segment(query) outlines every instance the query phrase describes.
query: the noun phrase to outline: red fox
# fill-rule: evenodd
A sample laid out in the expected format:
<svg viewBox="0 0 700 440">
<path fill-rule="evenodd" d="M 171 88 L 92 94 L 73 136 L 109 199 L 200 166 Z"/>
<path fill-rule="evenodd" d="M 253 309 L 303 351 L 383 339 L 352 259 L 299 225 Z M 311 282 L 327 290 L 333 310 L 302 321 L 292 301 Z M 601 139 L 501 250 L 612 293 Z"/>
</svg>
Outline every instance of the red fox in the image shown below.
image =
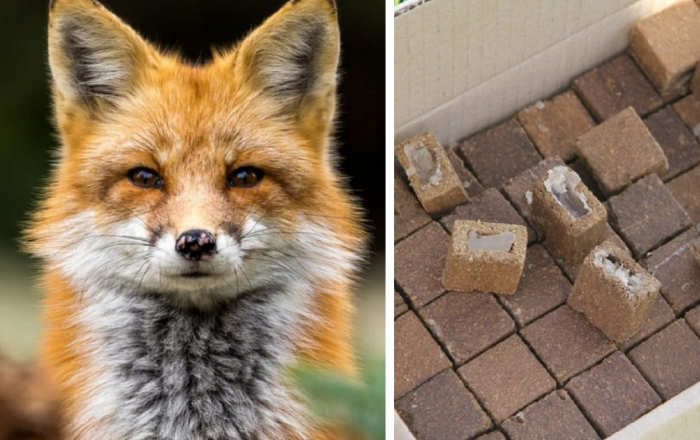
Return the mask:
<svg viewBox="0 0 700 440">
<path fill-rule="evenodd" d="M 51 0 L 49 28 L 49 59 L 53 82 L 55 116 L 62 143 L 46 195 L 27 232 L 28 250 L 42 260 L 46 328 L 41 359 L 57 388 L 62 414 L 62 440 L 170 440 L 307 439 L 334 438 L 333 429 L 315 426 L 300 396 L 285 374 L 289 365 L 303 361 L 353 375 L 355 368 L 351 346 L 352 287 L 366 247 L 361 212 L 337 171 L 332 139 L 340 40 L 334 0 L 291 0 L 232 49 L 215 53 L 212 62 L 202 66 L 187 65 L 179 56 L 158 50 L 95 0 Z"/>
</svg>

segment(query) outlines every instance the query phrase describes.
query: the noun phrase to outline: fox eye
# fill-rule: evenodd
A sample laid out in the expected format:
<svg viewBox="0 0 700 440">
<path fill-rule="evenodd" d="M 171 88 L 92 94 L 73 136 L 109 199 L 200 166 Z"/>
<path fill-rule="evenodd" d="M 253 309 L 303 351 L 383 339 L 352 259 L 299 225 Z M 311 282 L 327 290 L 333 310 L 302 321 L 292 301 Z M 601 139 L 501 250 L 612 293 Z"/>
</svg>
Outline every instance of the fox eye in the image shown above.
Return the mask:
<svg viewBox="0 0 700 440">
<path fill-rule="evenodd" d="M 159 189 L 163 187 L 163 181 L 156 171 L 148 168 L 142 167 L 131 169 L 128 174 L 129 179 L 134 185 L 145 188 L 152 188 Z"/>
<path fill-rule="evenodd" d="M 247 166 L 235 170 L 228 176 L 227 183 L 230 188 L 249 188 L 258 185 L 264 176 L 264 172 L 258 168 Z"/>
</svg>

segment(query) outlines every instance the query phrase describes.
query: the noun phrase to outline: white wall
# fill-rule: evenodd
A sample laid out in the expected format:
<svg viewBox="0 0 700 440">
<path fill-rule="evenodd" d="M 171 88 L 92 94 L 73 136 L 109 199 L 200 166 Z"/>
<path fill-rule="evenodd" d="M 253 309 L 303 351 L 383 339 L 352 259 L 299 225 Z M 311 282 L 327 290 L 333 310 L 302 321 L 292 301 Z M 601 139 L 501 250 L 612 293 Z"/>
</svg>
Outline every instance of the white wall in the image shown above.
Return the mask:
<svg viewBox="0 0 700 440">
<path fill-rule="evenodd" d="M 447 145 L 486 128 L 509 117 L 528 104 L 551 96 L 568 87 L 574 78 L 624 50 L 628 43 L 629 30 L 634 22 L 681 0 L 433 0 L 395 18 L 395 142 L 422 131 L 434 131 L 443 144 Z"/>
</svg>

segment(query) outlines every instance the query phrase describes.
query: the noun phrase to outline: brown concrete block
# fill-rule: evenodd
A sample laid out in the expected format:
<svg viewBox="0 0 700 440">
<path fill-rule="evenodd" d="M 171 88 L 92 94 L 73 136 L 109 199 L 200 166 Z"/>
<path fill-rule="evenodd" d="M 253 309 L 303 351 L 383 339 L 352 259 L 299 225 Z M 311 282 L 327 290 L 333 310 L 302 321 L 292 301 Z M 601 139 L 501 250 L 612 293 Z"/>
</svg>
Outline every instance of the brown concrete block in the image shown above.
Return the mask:
<svg viewBox="0 0 700 440">
<path fill-rule="evenodd" d="M 494 431 L 490 433 L 482 436 L 476 439 L 477 440 L 507 440 L 500 431 Z"/>
<path fill-rule="evenodd" d="M 394 291 L 394 319 L 395 319 L 404 313 L 409 309 L 401 296 L 398 292 Z"/>
<path fill-rule="evenodd" d="M 447 152 L 448 158 L 452 165 L 467 193 L 469 198 L 472 199 L 477 197 L 484 191 L 483 187 L 473 175 L 465 166 L 461 158 L 460 159 L 453 149 L 448 149 Z"/>
<path fill-rule="evenodd" d="M 396 281 L 404 293 L 416 307 L 421 307 L 445 292 L 442 282 L 442 277 L 445 258 L 449 244 L 449 237 L 439 224 L 432 222 L 394 246 L 395 270 L 394 274 Z"/>
<path fill-rule="evenodd" d="M 437 215 L 447 213 L 455 207 L 468 201 L 468 197 L 463 185 L 453 168 L 447 156 L 447 152 L 440 144 L 433 133 L 422 133 L 398 144 L 395 148 L 395 153 L 409 180 L 410 184 L 424 208 L 430 215 Z"/>
<path fill-rule="evenodd" d="M 696 138 L 700 137 L 700 99 L 697 94 L 692 94 L 685 97 L 673 104 L 673 108 L 684 123 L 693 133 Z"/>
<path fill-rule="evenodd" d="M 663 181 L 668 181 L 700 163 L 700 145 L 694 135 L 686 126 L 676 113 L 672 106 L 668 106 L 651 115 L 644 121 L 650 132 L 662 149 L 667 158 L 669 165 L 669 169 L 664 173 L 659 175 Z"/>
<path fill-rule="evenodd" d="M 540 233 L 545 236 L 545 244 L 556 259 L 560 259 L 569 267 L 577 267 L 593 248 L 603 242 L 605 235 L 607 223 L 607 212 L 604 207 L 582 183 L 578 175 L 567 167 L 556 167 L 549 170 L 546 178 L 538 183 L 534 191 L 531 216 L 533 223 Z"/>
<path fill-rule="evenodd" d="M 652 174 L 638 181 L 618 195 L 613 197 L 606 202 L 611 220 L 611 224 L 629 246 L 636 258 L 641 258 L 649 251 L 660 245 L 666 240 L 680 232 L 692 223 L 690 218 L 656 174 Z"/>
<path fill-rule="evenodd" d="M 524 328 L 520 332 L 561 385 L 569 379 L 597 363 L 615 350 L 615 345 L 608 339 L 581 314 L 565 304 Z"/>
<path fill-rule="evenodd" d="M 576 141 L 578 137 L 592 128 L 595 124 L 593 120 L 581 102 L 572 91 L 567 91 L 545 102 L 540 101 L 520 111 L 516 117 L 543 157 L 548 158 L 558 157 L 564 160 L 569 160 L 574 158 L 576 151 Z"/>
<path fill-rule="evenodd" d="M 410 189 L 400 176 L 394 174 L 394 242 L 400 241 L 412 233 L 429 223 L 431 220 Z"/>
<path fill-rule="evenodd" d="M 598 440 L 599 436 L 567 393 L 562 390 L 557 390 L 531 405 L 504 422 L 502 427 L 511 440 L 531 440 L 535 439 L 548 440 Z"/>
<path fill-rule="evenodd" d="M 667 183 L 666 186 L 673 196 L 688 214 L 691 218 L 693 223 L 700 223 L 700 167 L 696 167 L 673 180 Z"/>
<path fill-rule="evenodd" d="M 632 255 L 632 253 L 628 246 L 608 223 L 606 230 L 605 241 L 609 241 L 614 245 L 624 250 L 628 255 Z"/>
<path fill-rule="evenodd" d="M 538 183 L 543 181 L 547 178 L 547 174 L 549 170 L 557 166 L 565 166 L 565 164 L 560 158 L 549 158 L 542 161 L 535 166 L 523 172 L 513 179 L 503 188 L 503 192 L 525 220 L 530 221 L 532 200 L 535 188 Z"/>
<path fill-rule="evenodd" d="M 624 250 L 628 255 L 632 255 L 632 253 L 629 249 L 626 244 L 621 238 L 608 223 L 606 226 L 606 230 L 603 243 L 608 242 Z M 567 276 L 570 280 L 575 281 L 578 269 L 580 265 L 568 265 L 563 259 L 559 259 L 557 262 L 559 266 Z"/>
<path fill-rule="evenodd" d="M 609 243 L 604 243 L 593 250 L 584 261 L 578 272 L 575 284 L 567 302 L 573 308 L 584 313 L 587 319 L 610 339 L 618 343 L 623 343 L 639 331 L 646 321 L 659 293 L 661 284 L 621 249 Z"/>
<path fill-rule="evenodd" d="M 528 242 L 531 243 L 535 241 L 537 235 L 534 231 L 502 194 L 496 188 L 488 188 L 481 195 L 473 200 L 469 203 L 458 207 L 449 215 L 442 218 L 440 222 L 451 234 L 456 220 L 467 220 L 480 221 L 492 223 L 515 224 L 526 227 L 528 232 Z"/>
<path fill-rule="evenodd" d="M 517 324 L 521 327 L 526 325 L 564 303 L 568 296 L 572 286 L 543 246 L 537 244 L 528 248 L 522 277 L 516 294 L 499 296 L 499 300 L 513 316 Z"/>
<path fill-rule="evenodd" d="M 629 358 L 664 400 L 668 400 L 700 381 L 700 340 L 683 319 L 679 319 L 670 325 L 633 349 L 628 354 Z"/>
<path fill-rule="evenodd" d="M 527 346 L 518 336 L 514 335 L 484 353 L 459 369 L 458 373 L 462 376 L 486 409 L 497 422 L 501 422 L 537 399 L 551 391 L 556 387 L 556 383 L 534 356 Z"/>
<path fill-rule="evenodd" d="M 696 93 L 696 90 L 699 94 L 700 92 L 700 72 L 697 68 L 696 64 L 695 69 L 695 70 L 690 82 L 690 86 L 689 86 L 692 93 Z"/>
<path fill-rule="evenodd" d="M 662 283 L 661 292 L 674 312 L 679 315 L 700 302 L 700 269 L 691 252 L 692 243 L 700 236 L 693 227 L 657 249 L 646 259 L 642 263 L 652 275 Z"/>
<path fill-rule="evenodd" d="M 449 292 L 420 310 L 420 314 L 457 365 L 461 365 L 513 333 L 516 329 L 512 319 L 500 305 L 492 294 L 477 292 L 472 293 L 454 292 Z"/>
<path fill-rule="evenodd" d="M 394 400 L 402 397 L 441 371 L 451 367 L 449 360 L 432 337 L 413 312 L 407 312 L 394 322 L 394 352 L 395 358 L 394 373 Z"/>
<path fill-rule="evenodd" d="M 540 161 L 541 157 L 523 129 L 514 118 L 476 135 L 460 143 L 457 148 L 458 154 L 462 156 L 481 182 L 488 188 L 499 188 L 523 171 L 535 165 Z"/>
<path fill-rule="evenodd" d="M 608 196 L 618 193 L 629 184 L 646 175 L 654 173 L 662 174 L 668 170 L 668 161 L 663 151 L 637 114 L 632 108 L 627 108 L 604 122 L 579 138 L 577 145 L 579 155 L 586 163 L 591 170 L 602 191 Z"/>
<path fill-rule="evenodd" d="M 699 306 L 689 311 L 685 315 L 685 319 L 688 324 L 694 331 L 700 337 L 700 306 Z"/>
<path fill-rule="evenodd" d="M 512 294 L 516 292 L 522 274 L 527 244 L 527 230 L 520 225 L 499 224 L 457 220 L 455 224 L 450 245 L 445 263 L 444 280 L 443 284 L 449 290 L 468 292 L 478 291 L 505 294 Z"/>
<path fill-rule="evenodd" d="M 434 377 L 395 403 L 395 407 L 401 416 L 417 439 L 426 440 L 468 440 L 492 427 L 491 421 L 473 396 L 453 371 L 447 370 Z"/>
<path fill-rule="evenodd" d="M 634 421 L 661 403 L 661 398 L 632 364 L 622 353 L 616 352 L 607 358 L 600 364 L 574 378 L 567 384 L 566 389 L 580 405 L 582 409 L 598 430 L 604 434 L 606 438 Z"/>
<path fill-rule="evenodd" d="M 576 160 L 568 164 L 567 165 L 578 174 L 582 181 L 598 200 L 602 201 L 608 199 L 601 190 L 590 169 L 583 159 L 577 158 Z"/>
<path fill-rule="evenodd" d="M 691 1 L 684 1 L 637 22 L 632 29 L 630 36 L 630 50 L 631 54 L 659 91 L 666 102 L 684 94 L 687 90 L 695 66 L 700 60 L 700 9 Z"/>
<path fill-rule="evenodd" d="M 675 315 L 662 295 L 658 295 L 656 300 L 649 314 L 648 318 L 640 330 L 628 340 L 621 344 L 617 344 L 620 349 L 624 351 L 628 351 L 665 327 L 675 320 Z"/>
<path fill-rule="evenodd" d="M 662 106 L 663 102 L 660 96 L 653 86 L 634 62 L 627 54 L 623 54 L 604 64 L 588 72 L 574 81 L 572 87 L 597 121 L 601 122 L 618 113 L 628 107 L 633 107 L 638 114 L 644 116 L 657 110 Z"/>
<path fill-rule="evenodd" d="M 696 262 L 700 265 L 700 238 L 693 240 L 692 244 L 691 245 L 691 253 L 693 256 Z"/>
</svg>

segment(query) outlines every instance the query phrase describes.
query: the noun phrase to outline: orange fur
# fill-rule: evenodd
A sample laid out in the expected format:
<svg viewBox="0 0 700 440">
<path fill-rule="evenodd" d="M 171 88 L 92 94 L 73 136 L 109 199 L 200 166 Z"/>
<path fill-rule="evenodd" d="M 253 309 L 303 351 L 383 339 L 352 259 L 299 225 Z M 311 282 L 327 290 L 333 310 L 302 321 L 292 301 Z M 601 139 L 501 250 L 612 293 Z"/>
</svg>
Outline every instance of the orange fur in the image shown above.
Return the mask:
<svg viewBox="0 0 700 440">
<path fill-rule="evenodd" d="M 103 7 L 90 0 L 55 0 L 52 5 L 49 46 L 54 85 L 56 119 L 63 144 L 50 186 L 29 231 L 30 250 L 47 260 L 44 275 L 46 332 L 42 357 L 58 390 L 67 427 L 80 409 L 87 362 L 76 348 L 86 336 L 75 315 L 81 303 L 81 288 L 56 267 L 62 257 L 51 252 L 69 220 L 87 211 L 93 212 L 96 229 L 136 217 L 150 228 L 177 234 L 194 227 L 214 230 L 222 224 L 240 224 L 247 213 L 259 211 L 290 228 L 297 227 L 300 214 L 330 224 L 346 249 L 358 253 L 366 237 L 360 225 L 361 215 L 336 172 L 331 139 L 335 109 L 335 79 L 339 53 L 337 23 L 333 3 L 327 0 L 297 0 L 290 2 L 232 50 L 221 53 L 207 66 L 190 66 L 175 55 L 159 52 Z M 300 359 L 352 375 L 356 371 L 351 345 L 353 273 L 347 272 L 344 280 L 317 286 L 314 308 L 321 324 L 308 327 L 309 340 L 297 347 Z M 314 65 L 314 82 L 299 96 L 282 96 L 267 91 L 275 86 L 275 61 L 286 53 L 284 41 L 313 20 L 324 20 Z M 76 30 L 91 32 L 94 26 L 105 39 L 94 55 L 116 62 L 104 96 L 86 96 L 70 75 L 76 53 L 67 49 L 65 34 Z M 267 178 L 253 191 L 229 190 L 225 185 L 227 174 L 240 166 L 264 167 Z M 165 191 L 144 191 L 125 179 L 128 170 L 141 165 L 157 170 L 168 183 Z M 318 432 L 317 439 L 334 438 L 334 434 Z"/>
</svg>

